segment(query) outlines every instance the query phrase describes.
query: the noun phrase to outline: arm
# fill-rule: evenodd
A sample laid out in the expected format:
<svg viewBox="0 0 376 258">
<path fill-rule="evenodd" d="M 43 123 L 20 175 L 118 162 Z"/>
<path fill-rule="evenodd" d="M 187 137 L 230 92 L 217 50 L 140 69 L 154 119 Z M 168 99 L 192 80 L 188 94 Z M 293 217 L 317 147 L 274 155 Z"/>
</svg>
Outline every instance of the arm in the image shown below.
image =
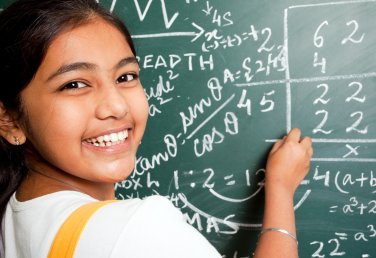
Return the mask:
<svg viewBox="0 0 376 258">
<path fill-rule="evenodd" d="M 280 228 L 289 231 L 292 235 L 296 236 L 295 220 L 293 204 L 293 200 L 294 192 L 309 170 L 310 160 L 313 153 L 311 139 L 309 138 L 300 139 L 300 129 L 293 129 L 286 137 L 275 144 L 270 152 L 266 168 L 265 193 L 265 206 L 263 224 L 263 229 L 268 228 Z M 261 235 L 254 256 L 256 258 L 294 258 L 298 257 L 297 242 L 291 237 L 278 231 L 268 231 Z"/>
</svg>

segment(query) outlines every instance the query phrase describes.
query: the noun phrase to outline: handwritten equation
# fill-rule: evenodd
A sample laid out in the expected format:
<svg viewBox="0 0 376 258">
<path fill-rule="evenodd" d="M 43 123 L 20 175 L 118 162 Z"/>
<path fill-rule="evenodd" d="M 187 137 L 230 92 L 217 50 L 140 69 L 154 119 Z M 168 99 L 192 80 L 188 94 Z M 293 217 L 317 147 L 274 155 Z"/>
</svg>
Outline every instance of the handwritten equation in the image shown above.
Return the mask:
<svg viewBox="0 0 376 258">
<path fill-rule="evenodd" d="M 375 240 L 376 186 L 376 123 L 373 105 L 376 101 L 376 67 L 373 52 L 376 41 L 372 11 L 376 11 L 376 1 L 369 0 L 311 3 L 307 0 L 298 5 L 283 1 L 272 3 L 253 3 L 198 0 L 171 1 L 167 0 L 133 0 L 126 3 L 114 0 L 99 2 L 126 19 L 136 43 L 142 80 L 149 103 L 149 128 L 141 145 L 132 177 L 116 184 L 117 198 L 125 199 L 157 194 L 166 196 L 183 212 L 187 221 L 207 236 L 226 257 L 250 257 L 262 219 L 265 156 L 270 146 L 293 127 L 300 127 L 305 135 L 312 137 L 315 151 L 310 173 L 301 184 L 295 196 L 300 252 L 305 257 L 344 257 L 359 258 L 376 257 L 376 251 L 372 244 Z M 228 246 L 232 239 L 240 240 L 233 246 Z M 260 9 L 266 14 L 261 16 L 256 11 Z M 240 242 L 250 244 L 243 247 Z"/>
</svg>

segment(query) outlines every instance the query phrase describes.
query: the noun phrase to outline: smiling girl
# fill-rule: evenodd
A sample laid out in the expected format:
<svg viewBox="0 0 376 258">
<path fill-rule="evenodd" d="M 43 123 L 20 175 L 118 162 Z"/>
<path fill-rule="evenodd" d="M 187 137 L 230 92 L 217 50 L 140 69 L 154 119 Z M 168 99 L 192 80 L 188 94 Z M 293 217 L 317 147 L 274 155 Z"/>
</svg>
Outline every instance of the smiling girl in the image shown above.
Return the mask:
<svg viewBox="0 0 376 258">
<path fill-rule="evenodd" d="M 146 126 L 148 107 L 144 91 L 139 79 L 139 69 L 131 37 L 121 21 L 103 9 L 93 0 L 19 0 L 0 14 L 0 170 L 1 257 L 49 257 L 56 234 L 70 215 L 83 205 L 114 199 L 114 183 L 126 179 L 134 168 L 136 152 Z M 154 196 L 142 200 L 136 199 L 107 203 L 92 215 L 83 229 L 73 250 L 75 258 L 116 257 L 206 257 L 221 257 L 203 236 L 184 221 L 182 214 L 167 200 L 162 197 Z M 275 144 L 269 155 L 266 170 L 266 204 L 263 227 L 255 257 L 297 257 L 293 203 L 294 192 L 308 171 L 312 151 L 310 138 L 300 139 L 300 131 L 294 128 L 288 136 Z"/>
</svg>

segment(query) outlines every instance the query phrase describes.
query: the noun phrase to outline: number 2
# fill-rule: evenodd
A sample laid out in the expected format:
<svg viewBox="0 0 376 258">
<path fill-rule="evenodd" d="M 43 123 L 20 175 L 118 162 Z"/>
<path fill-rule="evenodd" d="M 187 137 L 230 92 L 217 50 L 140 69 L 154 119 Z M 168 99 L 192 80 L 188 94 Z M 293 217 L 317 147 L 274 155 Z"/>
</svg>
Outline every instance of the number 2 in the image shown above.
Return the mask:
<svg viewBox="0 0 376 258">
<path fill-rule="evenodd" d="M 328 117 L 328 112 L 325 110 L 319 110 L 314 114 L 317 115 L 322 114 L 324 115 L 322 120 L 313 131 L 314 134 L 318 133 L 318 132 L 326 134 L 330 134 L 333 130 L 324 130 L 322 129 L 323 127 L 327 121 Z"/>
<path fill-rule="evenodd" d="M 326 256 L 324 255 L 319 254 L 321 253 L 324 246 L 324 243 L 323 242 L 315 241 L 310 243 L 311 245 L 318 244 L 319 246 L 318 248 L 311 257 L 325 258 L 324 257 Z"/>
<path fill-rule="evenodd" d="M 261 32 L 262 35 L 267 34 L 266 37 L 266 38 L 262 44 L 257 51 L 259 52 L 257 53 L 261 53 L 263 51 L 269 52 L 272 51 L 275 46 L 275 45 L 270 46 L 272 47 L 267 48 L 266 46 L 269 42 L 272 35 L 272 30 L 269 28 L 264 28 Z"/>
<path fill-rule="evenodd" d="M 339 240 L 337 239 L 330 239 L 328 242 L 329 244 L 333 242 L 335 242 L 335 247 L 333 251 L 331 253 L 330 251 L 330 256 L 342 256 L 346 254 L 345 252 L 338 252 L 340 245 Z"/>
<path fill-rule="evenodd" d="M 366 96 L 361 97 L 363 98 L 358 97 L 358 96 L 361 91 L 363 87 L 363 85 L 359 82 L 354 82 L 356 81 L 352 82 L 348 85 L 349 87 L 356 86 L 357 86 L 357 90 L 354 93 L 354 94 L 347 98 L 346 97 L 346 102 L 350 102 L 352 100 L 357 101 L 361 103 L 364 103 L 366 99 Z"/>
<path fill-rule="evenodd" d="M 346 128 L 346 132 L 348 133 L 353 131 L 357 132 L 361 134 L 367 134 L 368 130 L 368 126 L 367 126 L 363 129 L 356 128 L 360 125 L 360 124 L 363 119 L 363 112 L 359 111 L 351 114 L 350 117 L 358 116 L 358 118 L 356 120 L 350 127 Z"/>
<path fill-rule="evenodd" d="M 209 168 L 202 171 L 206 174 L 208 171 L 209 173 L 209 175 L 205 181 L 203 185 L 203 189 L 204 188 L 212 189 L 214 187 L 215 183 L 210 183 L 210 182 L 214 176 L 215 174 L 213 169 Z"/>
<path fill-rule="evenodd" d="M 354 20 L 352 20 L 346 23 L 347 26 L 354 25 L 354 28 L 350 35 L 342 40 L 341 43 L 343 45 L 350 41 L 351 42 L 357 44 L 361 43 L 363 41 L 365 34 L 363 33 L 361 37 L 358 39 L 354 39 L 353 36 L 355 35 L 359 28 L 358 22 Z"/>
<path fill-rule="evenodd" d="M 324 89 L 323 92 L 320 97 L 314 100 L 313 104 L 315 104 L 315 105 L 319 103 L 319 102 L 325 105 L 326 104 L 331 100 L 329 99 L 324 99 L 324 98 L 328 92 L 329 88 L 328 84 L 322 83 L 324 84 L 321 84 L 317 85 L 317 88 L 322 88 Z"/>
</svg>

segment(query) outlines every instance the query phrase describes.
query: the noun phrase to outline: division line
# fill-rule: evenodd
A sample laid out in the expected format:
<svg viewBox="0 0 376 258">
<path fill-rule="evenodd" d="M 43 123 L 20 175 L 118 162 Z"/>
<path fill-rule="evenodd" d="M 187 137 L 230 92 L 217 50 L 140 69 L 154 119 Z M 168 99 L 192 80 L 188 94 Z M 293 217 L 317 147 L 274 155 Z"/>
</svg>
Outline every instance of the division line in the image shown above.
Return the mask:
<svg viewBox="0 0 376 258">
<path fill-rule="evenodd" d="M 312 142 L 317 143 L 376 143 L 376 139 L 326 139 L 316 138 L 312 138 Z M 280 139 L 266 139 L 265 142 L 275 142 Z"/>
<path fill-rule="evenodd" d="M 235 96 L 235 94 L 234 94 L 229 98 L 216 110 L 200 124 L 190 135 L 188 135 L 186 139 L 190 139 L 193 136 L 206 124 L 219 112 L 226 106 L 230 103 Z"/>
<path fill-rule="evenodd" d="M 190 37 L 198 35 L 194 32 L 170 32 L 168 33 L 161 33 L 147 34 L 133 35 L 132 38 L 139 39 L 150 38 L 154 38 L 171 37 L 175 37 L 188 36 Z"/>
<path fill-rule="evenodd" d="M 376 163 L 376 159 L 374 158 L 311 158 L 311 161 L 333 162 L 361 162 Z M 312 142 L 319 143 L 376 143 L 376 139 L 314 139 L 313 137 Z M 275 142 L 280 139 L 266 139 L 265 142 Z"/>
<path fill-rule="evenodd" d="M 376 72 L 370 72 L 372 73 L 354 74 L 344 75 L 340 75 L 321 77 L 300 78 L 298 79 L 290 79 L 272 80 L 255 82 L 247 83 L 239 83 L 235 84 L 235 86 L 240 87 L 245 87 L 260 86 L 264 85 L 281 84 L 294 83 L 311 82 L 332 81 L 336 80 L 353 79 L 361 79 L 365 78 L 376 77 Z"/>
<path fill-rule="evenodd" d="M 291 129 L 291 123 L 292 125 L 291 118 L 291 114 L 292 110 L 291 103 L 291 85 L 290 81 L 291 81 L 289 64 L 289 60 L 288 37 L 288 12 L 286 8 L 284 11 L 284 48 L 286 71 L 285 70 L 286 90 L 286 132 L 289 132 Z"/>
<path fill-rule="evenodd" d="M 312 158 L 311 161 L 332 162 L 363 162 L 372 163 L 376 163 L 376 159 L 368 158 Z"/>
<path fill-rule="evenodd" d="M 316 4 L 298 5 L 288 7 L 288 9 L 302 8 L 307 7 L 325 6 L 336 5 L 352 4 L 365 3 L 376 2 L 376 0 L 360 0 L 356 1 L 344 1 L 334 2 L 320 3 Z"/>
</svg>

